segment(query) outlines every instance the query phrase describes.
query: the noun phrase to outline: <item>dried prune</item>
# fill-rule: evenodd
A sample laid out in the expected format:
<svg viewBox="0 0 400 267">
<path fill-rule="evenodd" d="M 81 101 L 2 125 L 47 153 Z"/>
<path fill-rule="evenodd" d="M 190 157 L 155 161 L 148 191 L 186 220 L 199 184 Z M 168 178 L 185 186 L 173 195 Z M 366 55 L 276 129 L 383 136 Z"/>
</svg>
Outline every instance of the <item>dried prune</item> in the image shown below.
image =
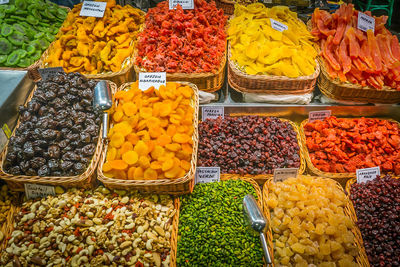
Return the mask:
<svg viewBox="0 0 400 267">
<path fill-rule="evenodd" d="M 50 147 L 49 145 L 48 151 L 50 158 L 57 159 L 59 159 L 61 154 L 60 147 L 57 145 L 51 145 Z"/>
<path fill-rule="evenodd" d="M 73 167 L 74 163 L 70 161 L 62 161 L 60 165 L 60 167 L 63 171 L 67 171 L 71 169 Z"/>
</svg>

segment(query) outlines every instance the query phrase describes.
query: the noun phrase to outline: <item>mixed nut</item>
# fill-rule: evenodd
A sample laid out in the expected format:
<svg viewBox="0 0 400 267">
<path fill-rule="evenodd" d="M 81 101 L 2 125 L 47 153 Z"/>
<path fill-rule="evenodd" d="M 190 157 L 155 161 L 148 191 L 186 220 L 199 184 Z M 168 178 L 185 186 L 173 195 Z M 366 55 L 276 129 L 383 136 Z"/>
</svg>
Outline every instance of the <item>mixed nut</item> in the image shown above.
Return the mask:
<svg viewBox="0 0 400 267">
<path fill-rule="evenodd" d="M 0 264 L 4 266 L 125 266 L 169 266 L 170 260 L 170 240 L 172 229 L 172 221 L 176 211 L 171 197 L 166 195 L 142 195 L 136 192 L 130 193 L 123 191 L 111 191 L 101 186 L 94 190 L 85 190 L 72 189 L 60 195 L 24 202 L 21 211 L 15 216 L 15 226 L 5 252 L 2 254 Z"/>
</svg>

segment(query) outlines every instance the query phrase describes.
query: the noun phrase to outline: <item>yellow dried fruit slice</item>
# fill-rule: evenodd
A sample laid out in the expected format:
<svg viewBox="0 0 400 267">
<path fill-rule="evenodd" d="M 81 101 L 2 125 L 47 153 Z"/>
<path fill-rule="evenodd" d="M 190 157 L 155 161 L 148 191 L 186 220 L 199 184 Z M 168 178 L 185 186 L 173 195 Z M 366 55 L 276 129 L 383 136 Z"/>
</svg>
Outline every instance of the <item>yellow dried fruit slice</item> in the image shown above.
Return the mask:
<svg viewBox="0 0 400 267">
<path fill-rule="evenodd" d="M 180 133 L 176 133 L 172 138 L 173 141 L 177 143 L 188 143 L 191 139 L 191 137 L 186 134 Z"/>
<path fill-rule="evenodd" d="M 111 138 L 110 142 L 110 146 L 113 147 L 119 148 L 123 144 L 125 140 L 124 135 L 120 134 L 122 133 L 116 132 L 115 132 Z"/>
<path fill-rule="evenodd" d="M 129 151 L 122 154 L 122 160 L 126 163 L 130 165 L 134 165 L 138 160 L 139 156 L 138 156 L 137 152 L 133 151 Z"/>
<path fill-rule="evenodd" d="M 149 153 L 148 148 L 145 143 L 145 142 L 141 140 L 135 145 L 134 150 L 139 156 L 144 156 L 148 154 Z"/>
<path fill-rule="evenodd" d="M 174 165 L 174 163 L 173 159 L 170 158 L 168 159 L 164 162 L 163 161 L 162 167 L 162 171 L 166 171 L 171 169 Z"/>
<path fill-rule="evenodd" d="M 128 166 L 128 164 L 122 160 L 111 160 L 113 161 L 109 161 L 111 168 L 115 170 L 125 170 Z"/>
<path fill-rule="evenodd" d="M 147 180 L 156 180 L 157 178 L 157 172 L 154 170 L 150 168 L 147 168 L 144 172 L 144 179 Z"/>
<path fill-rule="evenodd" d="M 123 111 L 126 116 L 132 116 L 136 114 L 137 112 L 137 107 L 134 103 L 130 102 L 125 102 L 127 103 L 123 103 L 122 106 Z"/>
</svg>

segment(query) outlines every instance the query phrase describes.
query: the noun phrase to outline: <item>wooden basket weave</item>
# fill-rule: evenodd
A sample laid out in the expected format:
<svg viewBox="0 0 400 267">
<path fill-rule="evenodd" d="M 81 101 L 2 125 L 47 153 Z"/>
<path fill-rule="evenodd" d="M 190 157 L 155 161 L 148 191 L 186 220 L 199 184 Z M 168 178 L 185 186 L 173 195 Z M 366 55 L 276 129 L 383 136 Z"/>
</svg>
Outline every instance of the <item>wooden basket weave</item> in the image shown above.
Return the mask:
<svg viewBox="0 0 400 267">
<path fill-rule="evenodd" d="M 170 264 L 171 267 L 175 267 L 177 260 L 177 242 L 179 238 L 178 236 L 179 232 L 179 218 L 180 206 L 180 202 L 179 198 L 176 198 L 175 206 L 177 219 L 173 221 L 173 228 L 171 236 L 171 243 Z M 251 183 L 254 188 L 256 192 L 258 198 L 257 202 L 260 208 L 263 209 L 263 204 L 262 197 L 263 197 L 260 186 L 256 183 L 253 179 L 234 174 L 231 174 L 224 177 L 221 176 L 221 181 L 232 180 L 237 180 L 239 179 Z M 271 229 L 268 228 L 266 231 L 266 235 L 268 240 L 268 246 L 271 257 L 272 255 L 271 251 L 273 247 L 272 244 L 272 234 Z"/>
<path fill-rule="evenodd" d="M 301 142 L 300 133 L 297 125 L 293 122 L 289 120 L 280 118 L 281 121 L 288 122 L 293 128 L 296 133 L 297 137 L 297 140 L 299 147 L 300 166 L 298 171 L 298 175 L 300 175 L 304 173 L 306 168 L 306 162 L 303 153 L 304 151 L 303 146 L 303 142 Z M 273 178 L 273 174 L 259 174 L 255 175 L 249 174 L 243 174 L 245 175 L 241 175 L 241 177 L 255 180 L 258 184 L 263 185 L 268 179 Z M 233 117 L 244 116 L 263 116 L 263 114 L 259 113 L 232 113 L 229 115 Z M 220 173 L 221 179 L 224 178 L 231 177 L 232 174 L 230 174 Z M 236 174 L 234 175 L 238 175 L 240 174 Z"/>
<path fill-rule="evenodd" d="M 356 224 L 354 208 L 352 203 L 347 196 L 347 204 L 344 210 L 345 215 L 349 217 L 353 221 L 354 225 L 352 232 L 354 234 L 355 244 L 358 250 L 358 254 L 356 260 L 359 266 L 366 267 L 370 267 L 369 262 L 365 250 L 362 237 L 360 232 Z M 274 179 L 270 179 L 263 185 L 263 197 L 264 213 L 266 217 L 270 222 L 271 218 L 271 214 L 267 202 L 269 193 L 269 189 L 270 183 L 272 183 Z M 344 193 L 343 188 L 339 183 L 335 181 L 336 187 Z M 272 231 L 271 233 L 271 239 L 272 237 Z M 323 179 L 328 179 L 327 177 Z M 271 253 L 272 258 L 273 253 Z"/>
<path fill-rule="evenodd" d="M 300 128 L 300 133 L 303 151 L 303 155 L 304 155 L 307 166 L 311 173 L 315 175 L 334 179 L 344 186 L 349 179 L 352 178 L 356 177 L 356 172 L 352 173 L 338 173 L 326 172 L 322 171 L 315 167 L 311 160 L 308 149 L 306 143 L 306 138 L 304 130 L 304 126 L 308 123 L 308 118 L 301 123 Z M 389 119 L 385 119 L 393 122 L 397 122 L 396 121 Z"/>
<path fill-rule="evenodd" d="M 102 125 L 99 131 L 99 136 L 95 151 L 91 161 L 85 172 L 79 175 L 71 176 L 65 176 L 61 177 L 57 176 L 38 176 L 16 175 L 6 173 L 3 167 L 6 157 L 8 149 L 8 141 L 6 147 L 0 155 L 0 178 L 5 180 L 11 190 L 20 191 L 24 191 L 24 184 L 27 183 L 60 186 L 67 188 L 72 187 L 77 187 L 86 188 L 91 187 L 91 183 L 95 178 L 96 174 L 95 172 L 102 149 L 102 141 L 100 137 L 102 130 Z M 112 92 L 116 92 L 117 88 L 116 84 L 108 81 Z M 31 99 L 33 95 L 36 90 L 37 86 L 36 85 L 27 99 L 25 106 Z M 11 136 L 15 136 L 16 129 L 18 128 L 20 123 L 20 119 L 18 119 L 17 124 Z"/>
<path fill-rule="evenodd" d="M 106 159 L 108 145 L 105 145 L 101 154 L 100 161 L 97 171 L 98 178 L 106 187 L 114 189 L 135 189 L 141 191 L 150 193 L 179 195 L 192 192 L 194 184 L 194 178 L 196 169 L 197 159 L 198 133 L 198 113 L 199 103 L 198 90 L 196 85 L 186 82 L 178 82 L 181 84 L 188 85 L 193 89 L 194 93 L 192 100 L 192 105 L 194 109 L 193 120 L 194 131 L 192 137 L 193 143 L 193 147 L 191 163 L 191 167 L 184 177 L 176 179 L 141 180 L 125 180 L 113 178 L 105 176 L 102 170 Z M 117 91 L 128 90 L 132 83 L 125 83 Z M 119 105 L 117 101 L 115 105 Z"/>
<path fill-rule="evenodd" d="M 8 192 L 14 194 L 15 194 L 15 198 L 12 199 L 11 202 L 10 208 L 8 212 L 6 220 L 0 227 L 1 232 L 4 234 L 3 240 L 0 243 L 0 252 L 5 249 L 6 249 L 8 241 L 8 238 L 11 234 L 13 230 L 14 218 L 15 214 L 17 214 L 18 207 L 22 200 L 22 194 L 18 192 Z"/>
<path fill-rule="evenodd" d="M 233 89 L 241 93 L 248 93 L 271 94 L 277 95 L 288 94 L 294 94 L 296 95 L 309 93 L 313 91 L 316 83 L 317 78 L 320 72 L 320 69 L 318 61 L 316 61 L 316 67 L 315 71 L 312 75 L 299 77 L 295 78 L 291 78 L 284 76 L 260 75 L 249 75 L 239 69 L 236 63 L 231 58 L 230 45 L 228 45 L 228 83 Z"/>
</svg>

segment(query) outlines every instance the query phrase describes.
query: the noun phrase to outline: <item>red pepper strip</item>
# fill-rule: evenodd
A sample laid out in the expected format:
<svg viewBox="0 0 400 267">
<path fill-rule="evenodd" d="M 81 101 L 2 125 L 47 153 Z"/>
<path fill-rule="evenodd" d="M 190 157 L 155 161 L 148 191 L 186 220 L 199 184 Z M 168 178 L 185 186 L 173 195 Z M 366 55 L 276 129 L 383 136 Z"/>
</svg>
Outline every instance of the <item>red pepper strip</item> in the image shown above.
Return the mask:
<svg viewBox="0 0 400 267">
<path fill-rule="evenodd" d="M 340 44 L 339 49 L 339 59 L 342 64 L 343 69 L 343 73 L 345 74 L 350 71 L 352 63 L 347 51 L 347 47 L 346 40 L 348 39 L 343 39 Z"/>
<path fill-rule="evenodd" d="M 351 58 L 353 59 L 359 57 L 360 51 L 360 46 L 358 41 L 356 40 L 355 31 L 353 27 L 349 27 L 345 34 L 349 41 L 349 53 Z"/>
<path fill-rule="evenodd" d="M 380 51 L 373 31 L 371 30 L 367 30 L 368 44 L 369 49 L 372 58 L 376 67 L 375 70 L 378 72 L 382 70 L 382 59 Z"/>
<path fill-rule="evenodd" d="M 330 35 L 327 40 L 324 47 L 323 48 L 322 47 L 324 56 L 334 70 L 340 70 L 341 68 L 340 64 L 339 64 L 334 55 L 333 50 L 332 43 L 333 37 Z"/>
</svg>

